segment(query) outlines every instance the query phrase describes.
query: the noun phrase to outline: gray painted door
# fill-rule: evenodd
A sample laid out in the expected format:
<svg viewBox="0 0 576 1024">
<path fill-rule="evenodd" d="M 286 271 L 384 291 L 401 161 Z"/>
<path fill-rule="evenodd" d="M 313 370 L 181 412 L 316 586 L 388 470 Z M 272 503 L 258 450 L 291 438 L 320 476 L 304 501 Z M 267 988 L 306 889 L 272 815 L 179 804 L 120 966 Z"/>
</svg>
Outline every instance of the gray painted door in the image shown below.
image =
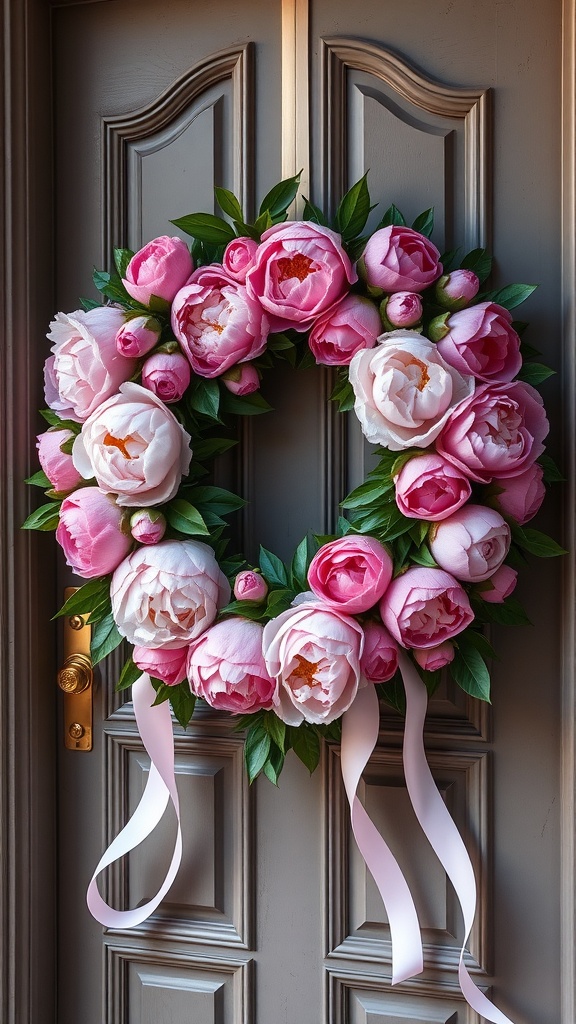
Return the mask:
<svg viewBox="0 0 576 1024">
<path fill-rule="evenodd" d="M 325 205 L 369 167 L 373 197 L 396 203 L 411 217 L 432 204 L 437 208 L 438 245 L 489 243 L 497 254 L 499 279 L 541 282 L 530 304 L 531 342 L 559 367 L 560 4 L 527 0 L 430 3 L 426 0 L 276 0 L 116 1 L 61 4 L 52 11 L 56 196 L 56 281 L 58 308 L 69 311 L 88 290 L 91 265 L 107 265 L 111 244 L 138 245 L 168 230 L 169 219 L 194 210 L 211 210 L 213 181 L 241 193 L 249 205 L 284 174 L 304 167 L 310 196 Z M 390 989 L 390 940 L 382 905 L 350 838 L 335 747 L 325 749 L 321 767 L 311 780 L 300 764 L 289 760 L 278 789 L 261 779 L 249 791 L 243 775 L 241 743 L 227 721 L 212 713 L 199 714 L 186 734 L 176 727 L 176 765 L 184 814 L 185 860 L 169 898 L 149 922 L 132 932 L 102 931 L 85 910 L 84 893 L 93 866 L 140 797 L 148 768 L 129 705 L 113 694 L 116 663 L 103 675 L 96 699 L 95 749 L 90 755 L 60 751 L 59 1024 L 416 1024 L 472 1024 L 476 1019 L 460 998 L 455 973 L 461 924 L 451 891 L 411 815 L 402 783 L 399 721 L 384 709 L 380 743 L 366 774 L 363 793 L 369 810 L 385 830 L 412 883 L 424 932 L 426 968 L 420 979 Z M 557 566 L 542 562 L 525 570 L 520 591 L 536 629 L 497 630 L 493 710 L 472 706 L 448 684 L 431 705 L 427 748 L 436 779 L 470 846 L 478 876 L 479 910 L 469 952 L 474 974 L 518 1024 L 546 1024 L 559 1019 L 559 659 Z M 361 479 L 366 455 L 356 430 L 341 431 L 326 406 L 327 379 L 320 371 L 270 381 L 267 392 L 277 411 L 251 428 L 244 440 L 241 484 L 251 503 L 244 529 L 247 548 L 260 541 L 285 556 L 307 529 L 326 529 L 344 489 Z M 175 826 L 168 814 L 158 833 L 107 879 L 106 896 L 120 908 L 152 896 L 167 864 Z M 553 416 L 552 445 L 557 445 L 556 391 L 553 383 L 545 391 Z M 552 498 L 540 525 L 559 532 Z"/>
</svg>

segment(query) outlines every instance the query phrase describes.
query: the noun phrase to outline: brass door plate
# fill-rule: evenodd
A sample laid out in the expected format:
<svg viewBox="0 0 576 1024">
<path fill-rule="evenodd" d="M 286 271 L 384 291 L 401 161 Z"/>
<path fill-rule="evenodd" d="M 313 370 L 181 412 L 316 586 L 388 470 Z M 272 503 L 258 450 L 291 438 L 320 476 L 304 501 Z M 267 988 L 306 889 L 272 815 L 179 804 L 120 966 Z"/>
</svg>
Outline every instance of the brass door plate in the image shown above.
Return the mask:
<svg viewBox="0 0 576 1024">
<path fill-rule="evenodd" d="M 93 744 L 93 679 L 90 654 L 91 628 L 86 622 L 88 615 L 75 615 L 64 617 L 64 664 L 58 675 L 58 684 L 63 691 L 64 721 L 64 742 L 67 749 L 78 751 L 91 751 Z M 65 600 L 75 593 L 78 588 L 69 587 L 65 589 Z"/>
</svg>

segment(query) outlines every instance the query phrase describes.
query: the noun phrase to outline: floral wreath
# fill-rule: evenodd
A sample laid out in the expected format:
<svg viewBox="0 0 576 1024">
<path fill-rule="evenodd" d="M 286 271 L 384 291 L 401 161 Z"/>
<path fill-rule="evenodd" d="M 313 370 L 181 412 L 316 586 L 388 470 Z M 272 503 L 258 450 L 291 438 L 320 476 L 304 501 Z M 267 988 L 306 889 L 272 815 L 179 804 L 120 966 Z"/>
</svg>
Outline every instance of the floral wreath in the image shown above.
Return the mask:
<svg viewBox="0 0 576 1024">
<path fill-rule="evenodd" d="M 278 183 L 264 199 L 255 223 L 246 223 L 239 200 L 225 188 L 214 189 L 223 217 L 199 212 L 172 222 L 193 239 L 190 249 L 180 237 L 158 237 L 137 252 L 115 249 L 115 273 L 94 272 L 94 283 L 106 301 L 82 300 L 82 310 L 56 316 L 50 327 L 51 354 L 45 363 L 46 431 L 38 436 L 39 471 L 27 481 L 44 488 L 49 499 L 24 524 L 27 529 L 54 530 L 69 566 L 86 581 L 58 614 L 90 614 L 94 665 L 126 640 L 134 647 L 117 684 L 123 690 L 144 676 L 155 691 L 154 706 L 169 701 L 177 721 L 186 728 L 198 699 L 236 716 L 245 734 L 245 765 L 251 782 L 261 771 L 275 784 L 290 748 L 312 772 L 319 761 L 321 736 L 362 745 L 354 730 L 378 730 L 378 696 L 402 712 L 412 686 L 433 694 L 444 668 L 467 694 L 488 701 L 491 648 L 484 625 L 529 621 L 512 592 L 526 552 L 545 557 L 563 552 L 553 539 L 526 525 L 540 508 L 547 482 L 562 478 L 543 448 L 549 425 L 537 386 L 552 373 L 521 338 L 525 326 L 510 314 L 535 288 L 521 283 L 481 292 L 493 264 L 485 249 L 441 254 L 432 242 L 433 210 L 424 211 L 410 227 L 395 205 L 363 236 L 372 207 L 365 176 L 345 194 L 331 222 L 307 199 L 299 222 L 286 219 L 299 187 L 298 176 Z M 285 360 L 292 368 L 319 364 L 336 367 L 332 398 L 343 412 L 353 410 L 380 459 L 361 485 L 345 497 L 335 535 L 304 537 L 289 565 L 263 547 L 256 567 L 230 552 L 226 518 L 244 505 L 243 498 L 207 482 L 213 459 L 236 444 L 230 417 L 263 414 L 271 409 L 259 389 L 268 368 Z M 367 817 L 356 797 L 357 778 L 342 765 L 358 844 L 378 882 L 376 842 L 361 836 Z M 473 985 L 460 978 L 466 999 L 490 1020 L 507 1021 Z"/>
</svg>

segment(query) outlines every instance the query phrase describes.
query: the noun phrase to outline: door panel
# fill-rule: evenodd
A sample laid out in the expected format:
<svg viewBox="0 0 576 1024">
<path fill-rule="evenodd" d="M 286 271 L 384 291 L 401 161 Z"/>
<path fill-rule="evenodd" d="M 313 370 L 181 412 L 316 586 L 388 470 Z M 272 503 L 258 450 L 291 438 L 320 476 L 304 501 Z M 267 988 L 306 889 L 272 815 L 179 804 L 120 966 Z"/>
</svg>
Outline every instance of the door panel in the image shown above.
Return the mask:
<svg viewBox="0 0 576 1024">
<path fill-rule="evenodd" d="M 85 911 L 84 892 L 94 864 L 139 800 L 150 767 L 135 729 L 130 702 L 112 692 L 119 661 L 111 658 L 97 694 L 94 751 L 89 755 L 60 752 L 60 969 L 59 1024 L 185 1024 L 409 1024 L 479 1024 L 459 994 L 456 975 L 461 924 L 452 892 L 415 823 L 401 781 L 401 721 L 383 708 L 381 740 L 363 780 L 365 802 L 407 871 L 422 922 L 427 967 L 422 978 L 390 988 L 390 936 L 380 899 L 351 839 L 336 746 L 325 749 L 321 769 L 310 779 L 302 765 L 289 758 L 278 789 L 261 779 L 250 789 L 243 775 L 241 742 L 227 718 L 201 710 L 186 733 L 176 726 L 176 767 L 183 808 L 184 862 L 171 894 L 152 919 L 135 930 L 103 932 Z M 438 6 L 421 1 L 353 4 L 345 0 L 293 0 L 299 28 L 310 18 L 310 192 L 316 202 L 329 204 L 368 168 L 373 199 L 400 205 L 409 217 L 434 204 L 438 245 L 481 244 L 493 234 L 498 280 L 539 280 L 542 286 L 527 308 L 532 342 L 559 367 L 559 72 L 560 6 L 550 1 L 533 13 L 529 0 Z M 212 181 L 240 192 L 249 207 L 281 176 L 281 156 L 299 125 L 282 123 L 282 37 L 292 2 L 115 1 L 65 4 L 53 10 L 54 125 L 56 166 L 56 287 L 58 309 L 75 309 L 78 295 L 90 293 L 89 268 L 108 264 L 111 244 L 138 246 L 153 235 L 170 232 L 169 219 L 197 209 L 213 210 Z M 520 594 L 538 628 L 497 631 L 493 716 L 447 681 L 431 703 L 428 730 L 429 761 L 441 791 L 469 845 L 477 874 L 480 904 L 467 959 L 478 980 L 519 1024 L 544 1024 L 559 1017 L 558 694 L 557 567 L 539 564 L 525 570 Z M 321 370 L 271 375 L 264 388 L 276 411 L 243 429 L 237 475 L 250 505 L 242 526 L 245 548 L 254 558 L 258 541 L 287 556 L 308 528 L 329 529 L 344 490 L 362 478 L 370 456 L 354 423 L 347 430 L 326 404 L 331 375 Z M 169 860 L 176 825 L 168 813 L 161 829 L 106 879 L 104 894 L 117 907 L 152 897 Z M 556 384 L 546 385 L 557 444 Z M 540 525 L 558 533 L 553 499 Z"/>
</svg>

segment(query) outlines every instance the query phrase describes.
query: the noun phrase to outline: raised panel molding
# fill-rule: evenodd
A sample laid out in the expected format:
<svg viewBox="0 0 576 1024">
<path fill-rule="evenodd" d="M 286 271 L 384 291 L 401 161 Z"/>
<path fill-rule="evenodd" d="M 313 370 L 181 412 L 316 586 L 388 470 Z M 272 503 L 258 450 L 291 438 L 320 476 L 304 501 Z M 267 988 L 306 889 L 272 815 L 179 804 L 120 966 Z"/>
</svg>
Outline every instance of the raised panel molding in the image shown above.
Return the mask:
<svg viewBox="0 0 576 1024">
<path fill-rule="evenodd" d="M 113 246 L 125 243 L 128 232 L 130 205 L 134 200 L 134 189 L 129 197 L 128 180 L 131 172 L 132 184 L 137 183 L 137 168 L 130 166 L 130 153 L 140 148 L 144 153 L 170 145 L 183 130 L 187 113 L 192 117 L 198 113 L 202 105 L 202 98 L 217 85 L 229 83 L 232 95 L 233 113 L 229 148 L 234 160 L 231 185 L 250 212 L 252 176 L 252 152 L 254 99 L 252 73 L 253 44 L 247 43 L 237 47 L 228 48 L 206 57 L 181 76 L 151 104 L 125 115 L 102 117 L 103 148 L 103 225 L 102 252 L 105 265 Z"/>
<path fill-rule="evenodd" d="M 400 984 L 391 988 L 388 981 L 374 976 L 367 977 L 351 972 L 337 971 L 327 968 L 327 1013 L 326 1024 L 399 1024 L 480 1024 L 480 1018 L 464 1001 L 457 987 L 449 982 L 432 982 L 423 976 L 407 984 Z M 481 986 L 484 992 L 488 991 L 485 986 Z"/>
<path fill-rule="evenodd" d="M 321 41 L 322 84 L 323 200 L 329 205 L 348 187 L 346 161 L 349 143 L 347 80 L 349 72 L 356 71 L 364 73 L 388 89 L 390 94 L 411 107 L 423 122 L 426 114 L 447 120 L 464 131 L 465 244 L 470 248 L 489 245 L 491 211 L 490 90 L 462 89 L 436 82 L 386 48 L 367 41 L 347 38 L 326 38 Z"/>
<path fill-rule="evenodd" d="M 107 983 L 106 988 L 105 1024 L 156 1024 L 166 1018 L 159 1016 L 167 1004 L 162 1000 L 163 992 L 171 990 L 170 1009 L 170 1021 L 174 1024 L 189 1024 L 193 1019 L 196 1024 L 242 1024 L 254 1020 L 252 1001 L 253 979 L 253 963 L 248 960 L 202 956 L 181 951 L 156 950 L 143 948 L 140 940 L 139 945 L 117 944 L 107 940 L 105 950 Z"/>
<path fill-rule="evenodd" d="M 145 937 L 150 933 L 159 938 L 246 949 L 252 945 L 252 910 L 254 903 L 252 876 L 252 800 L 243 765 L 243 740 L 239 737 L 207 735 L 203 730 L 193 729 L 191 733 L 175 735 L 175 771 L 181 800 L 185 855 L 178 875 L 168 898 L 147 922 L 131 930 L 131 934 Z M 134 724 L 115 722 L 106 726 L 106 750 L 108 790 L 105 795 L 106 843 L 119 832 L 139 799 L 147 779 L 149 761 Z M 141 858 L 137 851 L 113 866 L 103 884 L 104 897 L 114 906 L 123 907 L 151 898 L 155 887 L 159 885 L 170 856 L 163 841 L 164 832 L 161 826 L 148 841 L 148 854 Z M 167 811 L 163 824 L 170 849 L 175 833 L 175 817 Z M 148 881 L 147 868 L 152 868 L 153 876 Z M 151 844 L 159 846 L 150 857 Z"/>
<path fill-rule="evenodd" d="M 452 890 L 438 861 L 426 843 L 411 809 L 404 785 L 401 749 L 377 746 L 364 773 L 360 797 L 399 861 L 413 893 L 421 924 L 425 961 L 428 972 L 456 974 L 460 950 L 461 927 L 459 909 Z M 325 930 L 328 960 L 343 959 L 383 965 L 391 963 L 391 943 L 381 901 L 371 877 L 359 854 L 348 822 L 349 812 L 341 777 L 339 748 L 330 744 L 326 753 L 327 890 Z M 428 750 L 428 761 L 438 786 L 467 844 L 475 872 L 478 894 L 477 913 L 465 956 L 470 972 L 482 976 L 490 971 L 491 898 L 489 824 L 491 817 L 489 805 L 490 754 L 485 751 Z M 435 902 L 429 902 L 435 892 Z"/>
</svg>

